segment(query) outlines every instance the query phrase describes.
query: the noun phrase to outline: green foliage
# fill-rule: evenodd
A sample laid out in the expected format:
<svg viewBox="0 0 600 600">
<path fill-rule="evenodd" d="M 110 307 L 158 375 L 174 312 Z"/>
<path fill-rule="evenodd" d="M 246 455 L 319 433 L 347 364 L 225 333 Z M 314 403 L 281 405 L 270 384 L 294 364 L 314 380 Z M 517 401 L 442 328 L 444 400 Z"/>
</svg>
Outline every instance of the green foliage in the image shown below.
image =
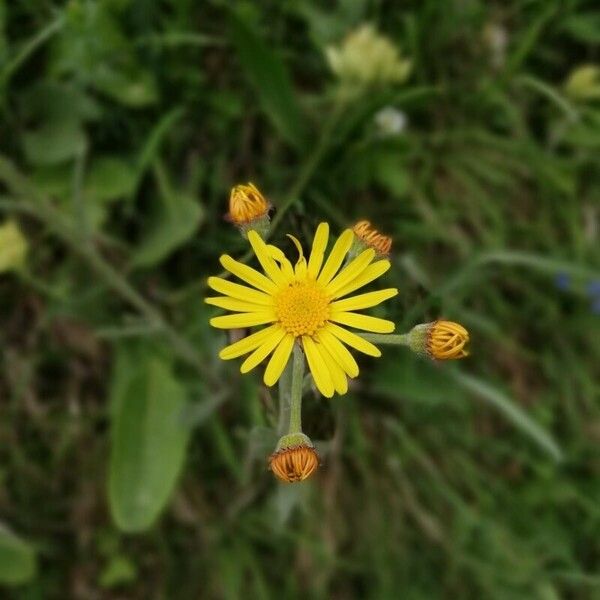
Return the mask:
<svg viewBox="0 0 600 600">
<path fill-rule="evenodd" d="M 109 468 L 109 493 L 111 512 L 118 527 L 127 532 L 138 532 L 146 530 L 153 525 L 169 498 L 182 467 L 189 436 L 189 429 L 183 421 L 183 412 L 186 402 L 186 390 L 174 375 L 171 365 L 161 357 L 146 350 L 131 351 L 124 348 L 117 353 L 111 398 L 112 416 L 112 447 Z M 114 580 L 114 574 L 110 577 L 105 574 L 107 580 Z M 122 571 L 121 560 L 117 571 Z"/>
<path fill-rule="evenodd" d="M 5 524 L 36 547 L 0 530 L 0 586 L 10 582 L 14 598 L 401 598 L 595 598 L 600 592 L 598 443 L 600 439 L 598 302 L 600 158 L 600 109 L 596 87 L 599 10 L 588 0 L 555 0 L 378 2 L 370 0 L 267 2 L 100 0 L 0 2 L 0 223 L 9 225 L 4 257 L 28 255 L 0 276 L 0 513 Z M 471 331 L 471 357 L 457 365 L 422 363 L 401 348 L 384 347 L 382 359 L 359 358 L 361 372 L 348 395 L 325 402 L 306 384 L 303 424 L 324 462 L 314 478 L 299 486 L 281 487 L 265 468 L 278 437 L 276 393 L 261 386 L 261 371 L 239 376 L 239 362 L 217 359 L 227 337 L 207 324 L 216 311 L 202 303 L 207 276 L 219 273 L 221 253 L 248 261 L 246 241 L 223 218 L 232 184 L 255 182 L 275 207 L 272 241 L 291 251 L 286 232 L 297 234 L 306 250 L 316 224 L 327 219 L 335 232 L 365 217 L 395 240 L 387 283 L 401 292 L 380 315 L 394 319 L 399 333 L 440 316 L 462 322 Z M 327 48 L 367 21 L 384 34 L 413 65 L 408 80 L 342 95 L 325 57 Z M 381 127 L 381 109 L 401 112 L 402 128 Z"/>
<path fill-rule="evenodd" d="M 231 37 L 236 47 L 239 59 L 247 76 L 253 84 L 255 91 L 266 113 L 285 140 L 294 146 L 301 147 L 305 136 L 302 118 L 292 86 L 291 79 L 279 54 L 268 46 L 254 30 L 239 17 L 231 17 Z"/>
<path fill-rule="evenodd" d="M 22 584 L 28 582 L 35 576 L 36 568 L 36 557 L 32 546 L 5 528 L 4 526 L 0 525 L 0 585 L 7 585 L 12 586 Z"/>
</svg>

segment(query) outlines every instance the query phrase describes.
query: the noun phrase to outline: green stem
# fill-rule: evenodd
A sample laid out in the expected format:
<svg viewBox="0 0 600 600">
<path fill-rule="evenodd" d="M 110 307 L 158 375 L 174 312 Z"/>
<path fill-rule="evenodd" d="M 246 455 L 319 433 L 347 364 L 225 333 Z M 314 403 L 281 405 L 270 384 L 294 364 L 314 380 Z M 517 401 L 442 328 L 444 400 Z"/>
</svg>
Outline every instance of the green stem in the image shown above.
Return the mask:
<svg viewBox="0 0 600 600">
<path fill-rule="evenodd" d="M 301 418 L 302 398 L 302 393 L 304 376 L 305 364 L 304 354 L 299 344 L 295 344 L 293 352 L 292 381 L 291 379 L 291 396 L 290 409 L 289 434 L 298 433 L 302 432 Z"/>
<path fill-rule="evenodd" d="M 370 342 L 381 344 L 410 346 L 410 333 L 400 334 L 385 334 L 363 333 L 359 333 L 360 337 Z"/>
<path fill-rule="evenodd" d="M 289 420 L 291 400 L 292 362 L 289 360 L 278 382 L 279 396 L 279 409 L 277 429 L 279 437 L 284 436 L 287 431 Z"/>
</svg>

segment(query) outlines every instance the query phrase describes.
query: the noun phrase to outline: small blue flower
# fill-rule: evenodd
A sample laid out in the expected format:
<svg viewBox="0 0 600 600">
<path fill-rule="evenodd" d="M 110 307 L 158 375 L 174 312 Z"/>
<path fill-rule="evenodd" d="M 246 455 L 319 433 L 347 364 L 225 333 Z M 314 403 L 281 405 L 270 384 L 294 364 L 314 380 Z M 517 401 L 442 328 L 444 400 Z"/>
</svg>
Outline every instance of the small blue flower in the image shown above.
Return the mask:
<svg viewBox="0 0 600 600">
<path fill-rule="evenodd" d="M 560 272 L 556 274 L 554 280 L 554 284 L 557 289 L 564 291 L 568 290 L 570 286 L 571 281 L 570 280 L 570 276 L 564 272 Z"/>
<path fill-rule="evenodd" d="M 591 280 L 587 285 L 586 289 L 589 296 L 596 300 L 600 300 L 600 280 Z"/>
</svg>

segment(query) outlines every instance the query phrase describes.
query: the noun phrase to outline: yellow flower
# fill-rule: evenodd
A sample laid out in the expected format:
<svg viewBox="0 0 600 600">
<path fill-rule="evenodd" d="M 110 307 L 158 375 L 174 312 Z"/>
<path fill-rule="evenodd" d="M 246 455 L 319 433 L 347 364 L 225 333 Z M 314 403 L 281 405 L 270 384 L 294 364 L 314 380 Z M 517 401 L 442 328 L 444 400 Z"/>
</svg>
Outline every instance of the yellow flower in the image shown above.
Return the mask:
<svg viewBox="0 0 600 600">
<path fill-rule="evenodd" d="M 18 269 L 23 266 L 29 248 L 27 240 L 21 231 L 18 225 L 15 221 L 9 220 L 0 225 L 0 273 Z"/>
<path fill-rule="evenodd" d="M 438 320 L 431 324 L 428 331 L 427 342 L 427 352 L 434 358 L 440 360 L 459 359 L 468 356 L 468 352 L 464 348 L 469 340 L 469 332 L 461 325 L 452 321 Z"/>
<path fill-rule="evenodd" d="M 271 470 L 279 480 L 288 483 L 292 483 L 302 481 L 308 478 L 315 472 L 319 465 L 319 457 L 316 451 L 312 445 L 304 444 L 287 447 L 278 450 L 269 457 L 269 466 Z"/>
<path fill-rule="evenodd" d="M 564 86 L 566 94 L 575 100 L 579 100 L 583 101 L 600 99 L 600 66 L 592 64 L 584 64 L 573 69 L 569 75 Z"/>
<path fill-rule="evenodd" d="M 255 230 L 248 231 L 248 239 L 265 274 L 224 255 L 219 261 L 225 268 L 251 287 L 216 277 L 209 277 L 208 285 L 224 296 L 205 298 L 207 303 L 234 312 L 210 319 L 211 326 L 224 329 L 268 325 L 262 329 L 224 348 L 218 356 L 227 360 L 250 354 L 241 365 L 241 372 L 246 373 L 270 356 L 263 378 L 266 385 L 271 386 L 278 381 L 287 363 L 295 342 L 301 344 L 316 385 L 324 396 L 331 397 L 334 393 L 345 394 L 348 388 L 347 376 L 354 379 L 360 369 L 345 345 L 377 358 L 381 353 L 377 347 L 342 326 L 379 333 L 391 333 L 394 329 L 394 322 L 353 312 L 377 305 L 397 294 L 397 289 L 391 288 L 346 298 L 349 294 L 373 281 L 389 269 L 389 260 L 373 260 L 377 253 L 370 247 L 339 270 L 355 239 L 352 230 L 345 230 L 337 240 L 325 261 L 325 254 L 329 236 L 329 225 L 322 222 L 317 229 L 308 261 L 304 258 L 300 243 L 291 235 L 300 255 L 294 268 L 279 248 L 266 244 Z"/>
<path fill-rule="evenodd" d="M 354 225 L 353 230 L 358 239 L 362 242 L 363 245 L 375 249 L 380 256 L 388 256 L 391 250 L 392 242 L 391 237 L 382 234 L 372 227 L 370 221 L 363 220 Z"/>
<path fill-rule="evenodd" d="M 239 226 L 243 226 L 248 224 L 267 215 L 270 208 L 270 204 L 253 183 L 237 185 L 231 189 L 229 204 L 229 209 L 228 218 L 235 224 Z"/>
</svg>

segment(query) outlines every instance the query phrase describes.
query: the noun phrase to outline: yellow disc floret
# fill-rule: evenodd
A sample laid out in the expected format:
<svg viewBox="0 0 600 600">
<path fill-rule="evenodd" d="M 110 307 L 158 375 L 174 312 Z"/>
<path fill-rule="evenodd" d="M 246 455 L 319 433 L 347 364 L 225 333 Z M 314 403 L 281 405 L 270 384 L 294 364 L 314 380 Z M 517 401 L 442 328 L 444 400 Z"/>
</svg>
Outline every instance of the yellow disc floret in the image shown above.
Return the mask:
<svg viewBox="0 0 600 600">
<path fill-rule="evenodd" d="M 323 288 L 314 280 L 295 281 L 275 295 L 275 312 L 282 327 L 285 331 L 296 337 L 304 335 L 313 335 L 319 328 L 323 327 L 330 315 L 329 300 Z"/>
<path fill-rule="evenodd" d="M 469 340 L 469 333 L 461 324 L 451 321 L 439 320 L 432 323 L 428 329 L 427 338 L 427 351 L 431 357 L 440 360 L 459 359 L 468 356 L 468 352 L 465 347 Z"/>
</svg>

